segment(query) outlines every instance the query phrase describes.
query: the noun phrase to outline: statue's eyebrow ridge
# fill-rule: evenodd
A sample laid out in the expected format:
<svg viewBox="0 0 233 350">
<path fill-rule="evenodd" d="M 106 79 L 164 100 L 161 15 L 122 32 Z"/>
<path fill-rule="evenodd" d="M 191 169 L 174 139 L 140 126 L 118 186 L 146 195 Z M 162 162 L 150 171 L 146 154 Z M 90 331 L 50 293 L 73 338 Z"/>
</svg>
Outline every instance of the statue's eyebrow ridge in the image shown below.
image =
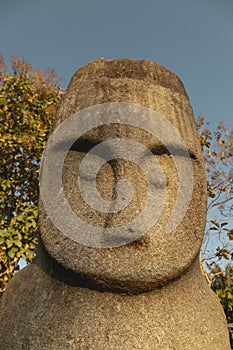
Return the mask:
<svg viewBox="0 0 233 350">
<path fill-rule="evenodd" d="M 197 159 L 197 155 L 189 148 L 182 145 L 176 145 L 170 144 L 166 146 L 164 144 L 160 143 L 159 144 L 155 144 L 150 146 L 148 146 L 148 152 L 145 153 L 145 156 L 149 156 L 151 151 L 154 155 L 165 155 L 178 156 L 186 158 L 190 157 L 192 159 Z M 87 153 L 91 151 L 91 149 L 100 143 L 98 140 L 95 140 L 87 138 L 82 137 L 80 138 L 74 142 L 70 148 L 70 150 L 82 152 L 86 152 Z M 62 144 L 58 145 L 62 148 Z"/>
<path fill-rule="evenodd" d="M 189 157 L 192 159 L 197 159 L 197 157 L 195 153 L 191 150 L 190 149 L 183 146 L 176 145 L 172 145 L 172 144 L 166 146 L 162 144 L 155 144 L 157 145 L 153 145 L 148 149 L 155 155 L 162 155 L 166 154 L 167 155 L 178 156 L 187 158 Z"/>
</svg>

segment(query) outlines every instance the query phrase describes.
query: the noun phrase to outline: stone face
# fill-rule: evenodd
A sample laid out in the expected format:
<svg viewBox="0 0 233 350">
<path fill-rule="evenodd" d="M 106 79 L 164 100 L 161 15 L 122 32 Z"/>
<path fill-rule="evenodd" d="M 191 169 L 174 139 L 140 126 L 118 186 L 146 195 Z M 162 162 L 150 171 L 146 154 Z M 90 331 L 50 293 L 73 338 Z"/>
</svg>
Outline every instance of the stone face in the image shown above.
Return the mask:
<svg viewBox="0 0 233 350">
<path fill-rule="evenodd" d="M 196 157 L 192 160 L 194 171 L 194 189 L 191 204 L 181 224 L 172 234 L 168 235 L 164 232 L 176 200 L 178 184 L 176 178 L 176 170 L 172 158 L 165 154 L 157 156 L 169 182 L 167 188 L 168 198 L 164 211 L 156 225 L 136 244 L 129 244 L 115 249 L 96 249 L 78 244 L 69 239 L 65 239 L 49 219 L 42 205 L 40 215 L 42 241 L 52 257 L 66 267 L 109 290 L 118 289 L 125 291 L 138 292 L 150 290 L 175 278 L 188 268 L 199 253 L 204 231 L 206 216 L 206 195 L 205 174 L 198 136 L 195 130 L 193 113 L 183 85 L 174 73 L 168 71 L 154 62 L 148 61 L 123 60 L 115 61 L 97 60 L 80 69 L 73 77 L 58 112 L 54 124 L 54 128 L 60 124 L 65 118 L 82 109 L 97 104 L 109 102 L 127 102 L 136 103 L 154 110 L 167 118 L 179 131 L 188 148 Z M 114 183 L 125 177 L 129 179 L 136 191 L 133 201 L 128 208 L 115 215 L 108 215 L 91 210 L 83 201 L 77 185 L 77 177 L 70 174 L 76 174 L 80 163 L 86 153 L 82 143 L 77 149 L 70 152 L 65 164 L 64 178 L 63 182 L 73 210 L 84 220 L 103 227 L 110 227 L 119 225 L 133 219 L 137 210 L 141 210 L 145 202 L 147 191 L 146 184 L 142 177 L 140 170 L 128 163 L 116 159 L 115 166 L 112 170 L 107 165 L 102 170 L 103 174 L 97 180 L 97 185 L 101 194 L 107 199 L 111 198 L 114 188 Z M 137 141 L 148 147 L 158 141 L 144 131 L 123 125 L 117 125 L 98 128 L 88 133 L 83 138 L 91 143 L 103 141 L 111 137 L 126 137 Z M 183 169 L 187 166 L 184 158 Z"/>
<path fill-rule="evenodd" d="M 163 210 L 157 222 L 143 236 L 132 242 L 118 247 L 98 248 L 82 245 L 60 232 L 52 222 L 40 199 L 40 222 L 41 240 L 37 257 L 32 264 L 19 272 L 10 282 L 1 300 L 0 337 L 3 348 L 7 350 L 33 349 L 100 349 L 196 350 L 230 350 L 228 333 L 224 313 L 215 295 L 209 288 L 199 269 L 198 255 L 202 241 L 206 215 L 206 189 L 204 165 L 191 107 L 184 86 L 176 75 L 152 61 L 139 61 L 128 59 L 110 61 L 99 59 L 81 68 L 75 73 L 59 108 L 53 127 L 53 131 L 71 115 L 93 105 L 115 102 L 134 103 L 152 109 L 164 117 L 180 134 L 188 150 L 192 164 L 193 188 L 191 201 L 180 223 L 173 232 L 166 234 L 166 225 L 175 205 L 180 188 L 178 172 L 172 156 L 162 148 L 159 139 L 144 130 L 117 123 L 101 126 L 86 133 L 72 146 L 65 160 L 63 171 L 63 188 L 72 209 L 83 221 L 100 228 L 118 227 L 132 220 L 142 211 L 147 198 L 148 182 L 138 166 L 124 159 L 117 158 L 101 167 L 96 180 L 96 186 L 101 197 L 108 201 L 115 199 L 117 183 L 126 177 L 135 189 L 130 205 L 117 213 L 101 212 L 89 207 L 84 200 L 78 186 L 77 173 L 84 158 L 94 145 L 112 138 L 126 138 L 134 140 L 152 150 L 161 167 L 166 182 L 162 177 L 158 178 L 155 188 L 158 193 L 165 189 L 166 198 Z M 181 170 L 184 174 L 189 160 L 182 154 L 178 154 Z M 83 176 L 88 187 L 94 181 L 91 168 Z M 150 175 L 151 163 L 155 161 L 152 157 L 144 167 Z M 117 237 L 103 235 L 102 239 L 110 242 Z M 155 118 L 153 127 L 158 126 Z"/>
</svg>

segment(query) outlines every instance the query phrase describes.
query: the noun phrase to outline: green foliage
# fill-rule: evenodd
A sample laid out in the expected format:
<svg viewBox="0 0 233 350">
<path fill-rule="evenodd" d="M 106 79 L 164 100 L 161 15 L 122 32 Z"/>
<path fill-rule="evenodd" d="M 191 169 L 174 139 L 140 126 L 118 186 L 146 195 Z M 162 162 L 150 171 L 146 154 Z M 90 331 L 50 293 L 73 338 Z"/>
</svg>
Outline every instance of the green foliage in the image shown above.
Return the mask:
<svg viewBox="0 0 233 350">
<path fill-rule="evenodd" d="M 226 266 L 224 271 L 223 272 L 222 268 L 215 262 L 209 266 L 209 274 L 211 281 L 211 286 L 212 288 L 219 298 L 222 305 L 224 309 L 228 322 L 231 323 L 233 322 L 233 269 L 231 264 L 229 262 Z"/>
<path fill-rule="evenodd" d="M 215 262 L 209 265 L 208 279 L 209 277 L 209 283 L 211 287 L 218 297 L 221 303 L 225 313 L 227 321 L 231 326 L 231 329 L 229 328 L 230 337 L 232 349 L 233 347 L 233 335 L 232 331 L 233 317 L 233 268 L 231 263 L 228 263 L 225 267 L 225 269 L 223 269 Z"/>
<path fill-rule="evenodd" d="M 37 236 L 37 215 L 39 162 L 45 145 L 56 108 L 61 96 L 61 89 L 58 83 L 60 78 L 50 69 L 45 73 L 34 69 L 21 58 L 11 57 L 12 73 L 8 70 L 2 58 L 0 60 L 0 155 L 1 159 L 0 180 L 0 206 L 1 210 L 0 227 L 0 291 L 4 290 L 8 281 L 19 267 L 19 259 L 24 258 L 28 263 L 32 260 L 36 252 Z"/>
<path fill-rule="evenodd" d="M 228 322 L 233 322 L 233 287 L 231 286 L 227 287 L 223 288 L 225 289 L 218 289 L 217 288 L 216 293 L 219 298 L 224 309 L 225 313 L 227 317 Z"/>
</svg>

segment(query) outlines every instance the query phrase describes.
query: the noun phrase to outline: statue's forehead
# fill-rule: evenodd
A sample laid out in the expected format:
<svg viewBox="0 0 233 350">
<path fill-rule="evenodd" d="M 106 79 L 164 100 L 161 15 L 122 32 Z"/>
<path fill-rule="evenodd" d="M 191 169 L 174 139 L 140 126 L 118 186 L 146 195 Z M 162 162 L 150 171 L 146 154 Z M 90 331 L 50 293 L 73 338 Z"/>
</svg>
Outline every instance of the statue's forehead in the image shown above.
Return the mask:
<svg viewBox="0 0 233 350">
<path fill-rule="evenodd" d="M 162 116 L 164 123 L 160 122 L 157 126 L 156 120 L 151 127 L 147 125 L 147 127 L 133 125 L 120 123 L 107 123 L 90 129 L 80 136 L 78 134 L 73 147 L 83 147 L 89 151 L 92 147 L 102 142 L 116 138 L 120 138 L 131 139 L 143 144 L 150 150 L 155 151 L 158 155 L 160 152 L 165 153 L 167 148 L 172 155 L 177 150 L 185 149 L 195 158 L 201 157 L 201 150 L 198 136 L 196 132 L 194 123 L 189 120 L 189 116 L 182 116 L 182 120 L 177 116 L 167 117 Z M 57 119 L 57 125 L 61 125 Z M 69 137 L 69 132 L 67 132 L 67 137 Z"/>
<path fill-rule="evenodd" d="M 179 78 L 173 73 L 160 66 L 154 62 L 149 61 L 121 60 L 113 61 L 97 60 L 78 70 L 74 75 L 63 98 L 53 125 L 53 130 L 65 120 L 65 119 L 78 112 L 98 104 L 104 104 L 114 102 L 131 103 L 135 103 L 153 110 L 160 114 L 164 119 L 170 123 L 181 136 L 187 148 L 193 153 L 201 155 L 200 145 L 197 133 L 195 129 L 195 122 L 191 105 L 183 85 Z M 98 133 L 94 132 L 89 134 L 89 138 L 101 140 L 117 134 L 123 137 L 145 137 L 142 131 L 136 131 L 128 125 L 118 125 L 109 129 L 108 127 L 100 129 Z M 153 126 L 156 130 L 156 119 Z M 146 138 L 150 140 L 151 136 L 147 135 Z M 173 143 L 172 134 L 170 143 Z"/>
</svg>

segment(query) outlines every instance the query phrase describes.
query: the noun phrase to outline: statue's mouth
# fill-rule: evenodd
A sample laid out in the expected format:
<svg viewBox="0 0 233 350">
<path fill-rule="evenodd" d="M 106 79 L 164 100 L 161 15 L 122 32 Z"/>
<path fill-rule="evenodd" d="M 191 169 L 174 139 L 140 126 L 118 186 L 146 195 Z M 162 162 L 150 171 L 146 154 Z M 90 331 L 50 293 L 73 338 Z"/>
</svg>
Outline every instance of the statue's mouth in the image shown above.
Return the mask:
<svg viewBox="0 0 233 350">
<path fill-rule="evenodd" d="M 110 246 L 125 246 L 125 245 L 137 248 L 138 247 L 149 247 L 151 244 L 151 239 L 149 235 L 148 234 L 144 234 L 144 235 L 134 240 L 132 240 L 132 234 L 130 235 L 124 235 L 126 236 L 118 235 L 111 236 L 109 235 L 105 235 L 101 238 L 101 242 L 103 245 Z"/>
</svg>

